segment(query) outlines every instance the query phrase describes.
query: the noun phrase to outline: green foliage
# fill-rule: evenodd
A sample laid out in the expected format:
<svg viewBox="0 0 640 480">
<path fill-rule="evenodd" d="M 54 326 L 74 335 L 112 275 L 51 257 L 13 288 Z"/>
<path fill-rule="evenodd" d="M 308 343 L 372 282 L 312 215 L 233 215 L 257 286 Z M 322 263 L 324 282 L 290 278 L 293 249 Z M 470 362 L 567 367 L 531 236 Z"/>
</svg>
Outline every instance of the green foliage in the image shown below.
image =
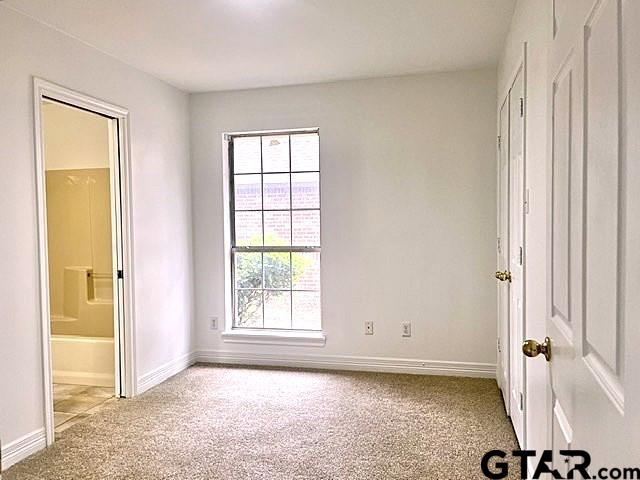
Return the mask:
<svg viewBox="0 0 640 480">
<path fill-rule="evenodd" d="M 313 261 L 302 253 L 276 252 L 263 253 L 256 252 L 236 253 L 236 283 L 238 288 L 251 290 L 238 290 L 237 295 L 237 316 L 236 325 L 242 327 L 261 326 L 260 322 L 263 298 L 263 287 L 269 289 L 291 289 L 291 282 L 296 283 L 302 276 Z M 278 292 L 264 290 L 264 302 L 268 301 L 270 297 Z M 277 238 L 266 238 L 268 244 L 273 245 L 281 243 Z"/>
</svg>

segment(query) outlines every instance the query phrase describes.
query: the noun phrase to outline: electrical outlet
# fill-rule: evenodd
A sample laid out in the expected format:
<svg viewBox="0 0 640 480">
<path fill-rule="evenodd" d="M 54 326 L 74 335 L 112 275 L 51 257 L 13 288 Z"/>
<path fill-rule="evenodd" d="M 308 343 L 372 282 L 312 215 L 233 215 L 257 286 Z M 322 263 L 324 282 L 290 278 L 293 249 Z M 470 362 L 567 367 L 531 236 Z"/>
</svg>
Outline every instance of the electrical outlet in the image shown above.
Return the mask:
<svg viewBox="0 0 640 480">
<path fill-rule="evenodd" d="M 366 322 L 365 323 L 365 335 L 373 335 L 373 321 L 368 321 Z"/>
<path fill-rule="evenodd" d="M 409 322 L 405 322 L 403 323 L 402 324 L 402 336 L 405 337 L 411 337 L 411 323 Z"/>
<path fill-rule="evenodd" d="M 218 328 L 218 317 L 216 316 L 212 316 L 209 318 L 210 324 L 210 329 L 213 330 L 217 330 Z"/>
</svg>

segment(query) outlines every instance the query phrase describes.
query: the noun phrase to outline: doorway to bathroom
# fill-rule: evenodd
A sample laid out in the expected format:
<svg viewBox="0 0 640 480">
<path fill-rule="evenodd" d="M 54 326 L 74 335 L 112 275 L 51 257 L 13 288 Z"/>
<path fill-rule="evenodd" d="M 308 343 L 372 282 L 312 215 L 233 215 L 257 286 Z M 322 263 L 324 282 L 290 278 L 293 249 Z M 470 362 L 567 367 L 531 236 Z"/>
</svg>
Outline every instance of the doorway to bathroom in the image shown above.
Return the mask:
<svg viewBox="0 0 640 480">
<path fill-rule="evenodd" d="M 104 408 L 116 398 L 134 395 L 132 306 L 133 296 L 130 254 L 128 148 L 128 114 L 126 110 L 35 78 L 35 119 L 40 265 L 45 426 L 48 445 L 53 443 L 57 434 Z"/>
</svg>

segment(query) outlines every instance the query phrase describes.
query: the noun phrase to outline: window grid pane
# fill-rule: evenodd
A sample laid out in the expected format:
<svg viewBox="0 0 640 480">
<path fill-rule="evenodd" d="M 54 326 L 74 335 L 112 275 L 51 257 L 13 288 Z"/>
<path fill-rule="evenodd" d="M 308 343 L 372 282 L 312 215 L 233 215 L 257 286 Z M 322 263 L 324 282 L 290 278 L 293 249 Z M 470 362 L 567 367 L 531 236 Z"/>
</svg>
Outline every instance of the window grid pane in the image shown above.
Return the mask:
<svg viewBox="0 0 640 480">
<path fill-rule="evenodd" d="M 262 200 L 261 196 L 262 182 L 261 174 L 245 174 L 243 175 L 235 175 L 234 182 L 234 191 L 235 211 L 257 211 L 262 210 Z"/>
<path fill-rule="evenodd" d="M 291 189 L 292 209 L 318 209 L 320 205 L 319 178 L 319 173 L 315 172 L 310 173 L 291 173 L 291 179 L 292 185 Z"/>
<path fill-rule="evenodd" d="M 250 252 L 232 252 L 234 307 L 234 328 L 260 328 L 290 330 L 320 330 L 320 251 L 306 252 L 287 250 L 267 251 L 263 247 L 309 247 L 320 248 L 320 207 L 319 146 L 318 133 L 292 133 L 247 137 L 241 144 L 240 152 L 244 155 L 238 168 L 234 168 L 235 138 L 231 157 L 232 171 L 231 180 L 234 184 L 230 190 L 234 196 L 231 206 L 232 210 L 232 247 L 252 247 Z M 246 163 L 256 164 L 259 150 L 260 173 Z"/>
</svg>

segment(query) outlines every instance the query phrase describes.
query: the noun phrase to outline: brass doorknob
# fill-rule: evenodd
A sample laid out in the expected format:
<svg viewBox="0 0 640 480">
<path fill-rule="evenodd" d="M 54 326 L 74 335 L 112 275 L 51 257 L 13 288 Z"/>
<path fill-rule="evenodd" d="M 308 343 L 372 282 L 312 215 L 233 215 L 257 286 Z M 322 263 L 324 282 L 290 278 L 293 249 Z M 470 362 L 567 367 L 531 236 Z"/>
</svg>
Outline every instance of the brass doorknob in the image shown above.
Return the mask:
<svg viewBox="0 0 640 480">
<path fill-rule="evenodd" d="M 505 270 L 506 271 L 496 271 L 495 276 L 498 279 L 502 281 L 507 281 L 511 282 L 512 279 L 511 274 L 509 271 Z"/>
<path fill-rule="evenodd" d="M 551 341 L 549 337 L 545 337 L 545 341 L 541 344 L 536 341 L 532 339 L 525 340 L 522 345 L 522 350 L 525 355 L 529 357 L 535 357 L 542 353 L 545 357 L 546 361 L 550 361 L 551 357 Z"/>
</svg>

